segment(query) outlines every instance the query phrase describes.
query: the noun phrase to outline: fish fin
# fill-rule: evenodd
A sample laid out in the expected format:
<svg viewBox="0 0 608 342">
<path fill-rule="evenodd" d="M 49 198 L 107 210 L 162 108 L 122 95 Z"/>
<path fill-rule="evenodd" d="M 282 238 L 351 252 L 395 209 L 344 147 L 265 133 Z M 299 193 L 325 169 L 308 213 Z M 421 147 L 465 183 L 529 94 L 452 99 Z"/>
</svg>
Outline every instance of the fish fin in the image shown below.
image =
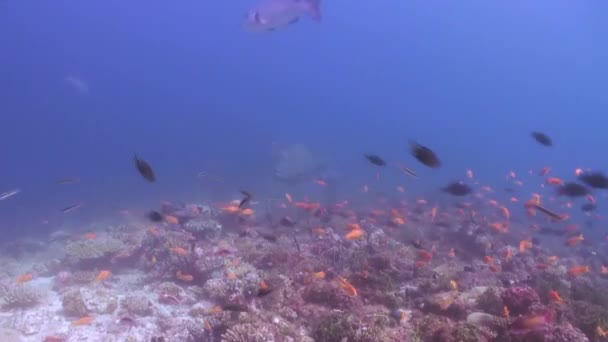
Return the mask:
<svg viewBox="0 0 608 342">
<path fill-rule="evenodd" d="M 305 0 L 306 11 L 310 17 L 314 20 L 318 22 L 321 21 L 321 17 L 320 2 L 322 0 Z"/>
</svg>

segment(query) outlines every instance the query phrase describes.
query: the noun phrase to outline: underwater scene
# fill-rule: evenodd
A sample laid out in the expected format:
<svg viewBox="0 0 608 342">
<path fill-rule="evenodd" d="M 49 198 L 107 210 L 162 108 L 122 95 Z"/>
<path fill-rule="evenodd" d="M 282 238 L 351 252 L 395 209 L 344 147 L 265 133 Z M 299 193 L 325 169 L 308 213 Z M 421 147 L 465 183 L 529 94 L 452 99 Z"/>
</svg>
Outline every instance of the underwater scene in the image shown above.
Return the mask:
<svg viewBox="0 0 608 342">
<path fill-rule="evenodd" d="M 213 0 L 149 1 L 1 0 L 0 5 L 0 125 L 0 342 L 608 342 L 608 159 L 607 154 L 608 4 L 600 1 L 530 0 L 499 1 L 395 0 Z"/>
</svg>

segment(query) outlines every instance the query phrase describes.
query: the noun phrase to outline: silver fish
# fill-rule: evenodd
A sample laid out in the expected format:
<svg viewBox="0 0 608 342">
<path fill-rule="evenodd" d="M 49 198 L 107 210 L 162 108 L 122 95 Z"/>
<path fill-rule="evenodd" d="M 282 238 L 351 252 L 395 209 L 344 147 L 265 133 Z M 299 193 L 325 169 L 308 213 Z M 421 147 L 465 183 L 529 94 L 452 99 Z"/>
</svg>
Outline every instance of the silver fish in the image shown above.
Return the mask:
<svg viewBox="0 0 608 342">
<path fill-rule="evenodd" d="M 317 22 L 321 20 L 320 4 L 320 0 L 262 0 L 258 5 L 247 13 L 244 24 L 244 28 L 250 31 L 273 31 L 287 26 L 296 23 L 303 15 L 307 15 Z"/>
<path fill-rule="evenodd" d="M 16 189 L 11 191 L 5 192 L 0 194 L 0 200 L 4 200 L 9 198 L 19 193 L 21 191 L 18 189 Z"/>
</svg>

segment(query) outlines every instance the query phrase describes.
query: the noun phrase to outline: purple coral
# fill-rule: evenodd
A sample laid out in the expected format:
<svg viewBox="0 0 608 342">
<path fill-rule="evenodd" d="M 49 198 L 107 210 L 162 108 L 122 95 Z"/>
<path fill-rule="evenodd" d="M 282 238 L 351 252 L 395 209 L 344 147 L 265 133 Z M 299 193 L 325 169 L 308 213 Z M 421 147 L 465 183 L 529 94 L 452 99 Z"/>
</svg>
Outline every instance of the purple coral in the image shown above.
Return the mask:
<svg viewBox="0 0 608 342">
<path fill-rule="evenodd" d="M 528 312 L 532 306 L 540 303 L 540 298 L 536 291 L 533 288 L 525 286 L 521 286 L 519 287 L 514 287 L 508 288 L 502 293 L 501 297 L 504 303 L 510 311 L 512 315 L 522 315 L 528 313 Z"/>
</svg>

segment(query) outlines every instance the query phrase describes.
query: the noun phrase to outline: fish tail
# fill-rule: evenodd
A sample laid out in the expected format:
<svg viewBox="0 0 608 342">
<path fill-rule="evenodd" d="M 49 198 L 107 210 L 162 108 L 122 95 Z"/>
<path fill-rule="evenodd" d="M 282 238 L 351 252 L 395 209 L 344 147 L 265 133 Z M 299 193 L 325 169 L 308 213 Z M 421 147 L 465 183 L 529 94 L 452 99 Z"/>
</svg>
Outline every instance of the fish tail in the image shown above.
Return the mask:
<svg viewBox="0 0 608 342">
<path fill-rule="evenodd" d="M 313 20 L 317 21 L 321 21 L 321 15 L 320 4 L 321 0 L 306 0 L 305 2 L 306 10 L 308 14 Z"/>
</svg>

